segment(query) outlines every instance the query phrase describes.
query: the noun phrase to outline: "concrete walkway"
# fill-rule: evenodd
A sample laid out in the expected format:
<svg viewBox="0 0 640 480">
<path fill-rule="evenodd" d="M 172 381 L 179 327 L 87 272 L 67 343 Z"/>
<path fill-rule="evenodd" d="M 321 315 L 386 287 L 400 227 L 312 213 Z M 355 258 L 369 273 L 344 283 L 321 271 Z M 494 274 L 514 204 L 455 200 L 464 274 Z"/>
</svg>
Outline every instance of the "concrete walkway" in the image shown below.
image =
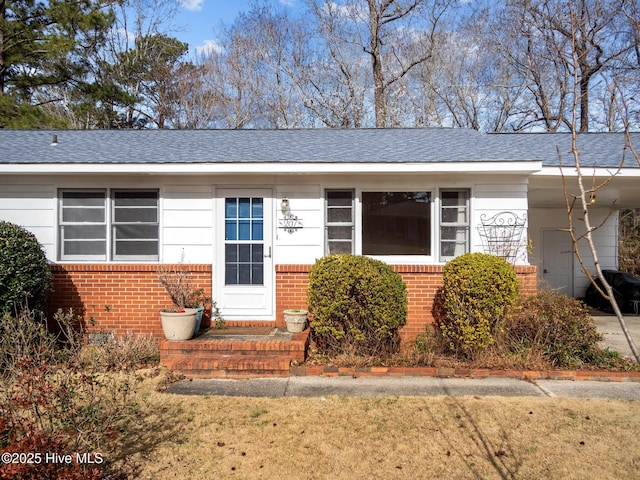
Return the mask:
<svg viewBox="0 0 640 480">
<path fill-rule="evenodd" d="M 611 350 L 617 351 L 623 355 L 633 359 L 630 347 L 616 316 L 612 315 L 598 313 L 591 316 L 599 331 L 604 337 L 603 347 L 607 347 Z M 624 317 L 627 328 L 629 331 L 636 347 L 640 351 L 640 316 L 634 315 L 625 315 Z"/>
<path fill-rule="evenodd" d="M 266 378 L 239 380 L 217 379 L 179 381 L 170 386 L 168 393 L 187 395 L 243 396 L 252 397 L 282 397 L 363 396 L 441 396 L 506 396 L 597 398 L 613 398 L 629 400 L 640 400 L 640 382 L 618 382 L 551 380 L 524 380 L 512 378 L 493 377 L 480 379 L 417 377 L 359 377 L 341 376 L 333 377 L 311 376 L 284 378 Z M 603 346 L 617 351 L 626 356 L 632 355 L 616 316 L 598 314 L 593 316 L 595 324 L 604 337 Z M 625 316 L 626 322 L 636 344 L 640 349 L 640 316 Z"/>
<path fill-rule="evenodd" d="M 184 395 L 203 395 L 261 397 L 312 397 L 335 396 L 497 396 L 511 397 L 516 396 L 541 397 L 612 398 L 634 400 L 640 400 L 640 382 L 609 382 L 546 380 L 527 381 L 509 378 L 496 378 L 474 379 L 422 377 L 334 377 L 308 376 L 301 377 L 248 379 L 244 380 L 212 379 L 201 380 L 197 379 L 180 381 L 171 385 L 167 392 Z"/>
</svg>

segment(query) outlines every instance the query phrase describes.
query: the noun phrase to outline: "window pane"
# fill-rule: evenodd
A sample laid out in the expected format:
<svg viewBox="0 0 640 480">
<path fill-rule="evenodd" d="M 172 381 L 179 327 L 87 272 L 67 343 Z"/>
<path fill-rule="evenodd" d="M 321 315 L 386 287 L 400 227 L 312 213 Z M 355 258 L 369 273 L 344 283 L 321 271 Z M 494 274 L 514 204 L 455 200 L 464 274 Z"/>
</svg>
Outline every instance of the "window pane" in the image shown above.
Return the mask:
<svg viewBox="0 0 640 480">
<path fill-rule="evenodd" d="M 233 198 L 229 198 L 225 199 L 225 217 L 229 219 L 230 218 L 237 218 L 237 199 Z"/>
<path fill-rule="evenodd" d="M 157 241 L 129 241 L 115 240 L 115 256 L 158 256 L 158 245 Z"/>
<path fill-rule="evenodd" d="M 263 253 L 264 249 L 262 244 L 251 245 L 251 261 L 254 263 L 262 263 L 263 261 L 264 255 Z"/>
<path fill-rule="evenodd" d="M 442 222 L 449 223 L 467 223 L 466 208 L 464 207 L 459 207 L 457 208 L 442 208 Z"/>
<path fill-rule="evenodd" d="M 353 191 L 327 191 L 326 197 L 327 199 L 327 204 L 330 206 L 351 206 L 353 198 Z"/>
<path fill-rule="evenodd" d="M 253 198 L 252 201 L 252 218 L 263 218 L 263 199 L 261 198 Z"/>
<path fill-rule="evenodd" d="M 66 225 L 62 227 L 63 240 L 83 240 L 106 239 L 106 225 Z"/>
<path fill-rule="evenodd" d="M 113 221 L 119 223 L 132 223 L 136 222 L 153 223 L 157 222 L 158 211 L 154 208 L 115 208 Z"/>
<path fill-rule="evenodd" d="M 238 283 L 245 285 L 251 284 L 251 264 L 240 264 L 238 267 Z"/>
<path fill-rule="evenodd" d="M 226 245 L 225 246 L 225 262 L 228 263 L 236 263 L 238 260 L 238 253 L 237 249 L 238 245 L 234 244 Z"/>
<path fill-rule="evenodd" d="M 238 245 L 238 261 L 241 262 L 247 263 L 251 261 L 251 245 L 243 244 L 242 245 Z"/>
<path fill-rule="evenodd" d="M 238 198 L 239 208 L 239 218 L 250 218 L 251 210 L 250 206 L 251 204 L 251 199 L 247 198 L 240 198 L 239 200 Z"/>
<path fill-rule="evenodd" d="M 72 207 L 76 206 L 83 207 L 104 207 L 106 195 L 104 191 L 97 191 L 93 192 L 62 192 L 62 202 L 64 207 Z"/>
<path fill-rule="evenodd" d="M 264 284 L 263 277 L 263 265 L 261 264 L 253 264 L 252 267 L 252 282 L 250 282 L 254 285 L 260 285 Z"/>
<path fill-rule="evenodd" d="M 71 241 L 63 240 L 63 255 L 93 256 L 104 256 L 106 249 L 106 240 L 92 241 L 85 240 L 79 241 Z"/>
<path fill-rule="evenodd" d="M 441 196 L 443 206 L 465 206 L 467 199 L 467 191 L 463 190 L 458 191 L 442 191 Z"/>
<path fill-rule="evenodd" d="M 328 226 L 327 229 L 327 235 L 329 240 L 344 239 L 351 240 L 352 236 L 352 227 L 348 226 Z"/>
<path fill-rule="evenodd" d="M 363 204 L 362 249 L 364 255 L 431 255 L 431 192 L 363 192 L 362 196 Z"/>
<path fill-rule="evenodd" d="M 461 242 L 466 242 L 468 227 L 441 227 L 441 240 L 453 240 Z"/>
<path fill-rule="evenodd" d="M 115 207 L 128 206 L 142 206 L 157 207 L 158 201 L 158 193 L 155 191 L 118 191 L 114 193 L 114 203 Z"/>
<path fill-rule="evenodd" d="M 351 241 L 346 242 L 342 241 L 343 242 L 337 241 L 328 241 L 328 254 L 350 254 L 352 251 L 352 245 Z"/>
<path fill-rule="evenodd" d="M 263 240 L 263 221 L 261 220 L 253 220 L 252 223 L 252 235 L 251 239 L 254 240 Z"/>
<path fill-rule="evenodd" d="M 250 220 L 239 220 L 239 235 L 238 240 L 250 240 L 251 238 L 250 225 Z"/>
<path fill-rule="evenodd" d="M 234 263 L 230 264 L 225 264 L 225 285 L 233 285 L 238 284 L 238 268 L 237 264 Z"/>
<path fill-rule="evenodd" d="M 136 222 L 153 223 L 157 222 L 157 208 L 116 208 L 114 212 L 114 221 L 120 223 L 131 223 Z"/>
<path fill-rule="evenodd" d="M 226 220 L 225 225 L 225 240 L 236 240 L 238 239 L 237 232 L 237 225 L 236 220 Z"/>
<path fill-rule="evenodd" d="M 157 240 L 158 236 L 158 225 L 117 225 L 114 228 L 116 240 L 128 239 L 126 240 L 134 239 Z"/>
<path fill-rule="evenodd" d="M 348 223 L 352 222 L 352 208 L 329 208 L 327 212 L 327 223 Z"/>
<path fill-rule="evenodd" d="M 62 213 L 62 222 L 77 223 L 105 223 L 105 208 L 68 208 L 63 206 Z"/>
</svg>

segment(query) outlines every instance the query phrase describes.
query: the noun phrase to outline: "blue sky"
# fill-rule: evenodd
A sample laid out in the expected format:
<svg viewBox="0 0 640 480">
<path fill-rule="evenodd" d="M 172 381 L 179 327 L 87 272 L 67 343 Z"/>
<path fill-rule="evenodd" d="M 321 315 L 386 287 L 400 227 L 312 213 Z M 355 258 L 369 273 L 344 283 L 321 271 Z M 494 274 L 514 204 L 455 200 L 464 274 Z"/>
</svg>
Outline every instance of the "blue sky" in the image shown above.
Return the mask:
<svg viewBox="0 0 640 480">
<path fill-rule="evenodd" d="M 189 50 L 192 55 L 215 39 L 214 28 L 219 27 L 221 23 L 230 24 L 240 12 L 249 10 L 252 0 L 177 0 L 180 5 L 177 16 L 173 20 L 175 25 L 180 30 L 176 32 L 172 32 L 172 36 L 176 37 L 180 40 L 189 44 Z M 291 0 L 279 0 L 291 6 Z"/>
</svg>

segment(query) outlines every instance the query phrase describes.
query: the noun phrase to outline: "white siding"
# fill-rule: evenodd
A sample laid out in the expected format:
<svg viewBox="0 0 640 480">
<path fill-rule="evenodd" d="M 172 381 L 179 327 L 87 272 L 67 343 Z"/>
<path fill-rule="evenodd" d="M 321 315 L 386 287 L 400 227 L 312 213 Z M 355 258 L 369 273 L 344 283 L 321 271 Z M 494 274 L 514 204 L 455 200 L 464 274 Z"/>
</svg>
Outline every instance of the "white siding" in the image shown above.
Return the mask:
<svg viewBox="0 0 640 480">
<path fill-rule="evenodd" d="M 603 269 L 617 269 L 617 239 L 618 219 L 616 211 L 607 219 L 610 210 L 606 208 L 595 208 L 590 210 L 590 219 L 592 226 L 597 226 L 604 222 L 592 235 L 595 243 L 600 264 Z M 530 234 L 533 245 L 532 253 L 530 257 L 530 263 L 538 266 L 539 279 L 542 279 L 542 267 L 543 263 L 542 240 L 544 229 L 566 229 L 568 225 L 567 211 L 563 209 L 539 208 L 531 208 L 530 213 Z M 578 261 L 574 259 L 573 268 L 574 285 L 572 294 L 577 297 L 583 297 L 588 284 L 588 279 L 582 270 Z M 580 240 L 579 245 L 580 252 L 589 271 L 594 274 L 595 270 L 592 256 L 587 244 L 586 240 Z M 577 236 L 585 232 L 584 222 L 580 219 L 581 215 L 576 213 L 573 218 Z"/>
<path fill-rule="evenodd" d="M 314 263 L 316 259 L 323 256 L 324 245 L 323 207 L 324 203 L 322 190 L 319 184 L 280 184 L 275 191 L 275 222 L 276 227 L 275 238 L 275 255 L 274 259 L 276 264 L 305 264 Z M 290 233 L 284 229 L 284 215 L 281 209 L 281 203 L 283 198 L 289 199 L 290 214 L 298 217 L 299 228 Z"/>
<path fill-rule="evenodd" d="M 213 263 L 214 228 L 213 187 L 209 185 L 164 185 L 161 190 L 161 225 L 162 229 L 161 238 L 162 252 L 160 261 L 168 263 L 178 262 L 191 263 Z"/>
<path fill-rule="evenodd" d="M 527 198 L 527 188 L 526 179 L 516 179 L 507 184 L 489 183 L 476 183 L 474 187 L 472 203 L 471 246 L 473 252 L 481 252 L 485 251 L 478 228 L 481 223 L 482 218 L 488 219 L 501 212 L 511 212 L 521 218 L 526 218 L 528 205 Z M 528 237 L 526 224 L 521 234 L 519 253 L 516 260 L 519 265 L 528 263 L 526 252 Z"/>
<path fill-rule="evenodd" d="M 0 220 L 11 222 L 21 226 L 33 233 L 44 248 L 48 259 L 52 261 L 55 260 L 55 240 L 56 236 L 55 221 L 56 207 L 54 186 L 49 184 L 0 184 Z"/>
</svg>

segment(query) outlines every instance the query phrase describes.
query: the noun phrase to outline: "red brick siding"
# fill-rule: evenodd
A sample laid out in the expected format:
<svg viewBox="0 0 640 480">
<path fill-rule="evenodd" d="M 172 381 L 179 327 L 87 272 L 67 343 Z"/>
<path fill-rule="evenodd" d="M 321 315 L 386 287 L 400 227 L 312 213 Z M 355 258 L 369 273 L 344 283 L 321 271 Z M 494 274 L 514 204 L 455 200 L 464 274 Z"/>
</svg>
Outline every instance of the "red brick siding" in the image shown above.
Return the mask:
<svg viewBox="0 0 640 480">
<path fill-rule="evenodd" d="M 434 321 L 432 311 L 434 298 L 442 283 L 443 265 L 393 265 L 392 268 L 401 275 L 407 287 L 408 297 L 408 314 L 407 323 L 400 333 L 403 342 L 413 342 L 416 336 L 425 331 L 427 325 Z M 278 325 L 284 325 L 283 310 L 289 308 L 305 308 L 307 300 L 307 291 L 308 275 L 312 265 L 276 265 L 276 311 Z M 521 293 L 527 295 L 535 294 L 537 290 L 537 268 L 533 266 L 515 266 L 516 272 L 521 285 Z"/>
<path fill-rule="evenodd" d="M 52 266 L 54 288 L 49 298 L 49 316 L 59 308 L 67 309 L 72 308 L 83 317 L 89 332 L 104 331 L 119 335 L 129 332 L 141 334 L 163 336 L 158 310 L 173 306 L 170 298 L 158 280 L 158 265 L 148 264 L 57 264 Z M 206 295 L 211 295 L 211 265 L 188 265 L 195 285 L 204 289 Z M 184 265 L 167 265 L 169 269 L 182 268 Z"/>
<path fill-rule="evenodd" d="M 57 264 L 52 266 L 54 288 L 49 300 L 49 314 L 60 308 L 71 308 L 83 315 L 89 331 L 104 331 L 122 334 L 130 332 L 163 336 L 158 311 L 171 305 L 170 298 L 160 284 L 157 277 L 158 266 L 151 264 Z M 402 341 L 413 341 L 433 320 L 433 301 L 442 281 L 443 265 L 394 265 L 393 269 L 402 275 L 408 290 L 408 323 L 401 331 Z M 276 325 L 285 327 L 283 311 L 288 308 L 306 308 L 308 275 L 312 265 L 284 265 L 276 265 Z M 534 294 L 537 289 L 537 271 L 535 266 L 516 266 L 516 272 L 521 283 L 521 291 L 525 294 Z M 212 294 L 211 265 L 188 265 L 196 285 L 205 289 L 207 296 Z M 233 321 L 229 325 L 242 325 L 242 321 Z M 180 265 L 167 265 L 169 269 L 183 267 Z M 258 322 L 265 325 L 271 322 Z"/>
</svg>

